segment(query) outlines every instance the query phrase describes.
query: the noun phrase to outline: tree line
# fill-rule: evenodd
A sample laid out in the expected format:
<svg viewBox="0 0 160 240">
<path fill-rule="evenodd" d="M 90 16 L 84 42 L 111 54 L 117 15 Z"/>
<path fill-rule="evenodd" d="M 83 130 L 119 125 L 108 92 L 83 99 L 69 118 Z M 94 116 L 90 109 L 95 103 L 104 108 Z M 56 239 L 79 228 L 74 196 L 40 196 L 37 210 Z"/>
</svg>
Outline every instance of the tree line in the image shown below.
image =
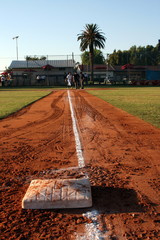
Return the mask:
<svg viewBox="0 0 160 240">
<path fill-rule="evenodd" d="M 102 52 L 98 49 L 94 49 L 94 64 L 105 64 L 107 63 L 113 65 L 124 65 L 129 63 L 129 64 L 145 66 L 146 65 L 152 65 L 152 66 L 160 64 L 160 51 L 158 43 L 154 48 L 152 45 L 142 46 L 144 47 L 140 46 L 138 47 L 134 45 L 128 50 L 120 51 L 122 50 L 114 50 L 113 53 L 109 54 L 108 53 L 106 59 Z M 90 63 L 89 53 L 90 52 L 86 51 L 81 54 L 81 56 L 82 64 L 89 65 Z"/>
<path fill-rule="evenodd" d="M 140 65 L 144 65 L 142 66 L 148 65 L 152 65 L 152 66 L 160 64 L 160 52 L 159 45 L 158 43 L 155 47 L 151 45 L 144 46 L 140 46 L 138 47 L 134 45 L 128 50 L 123 50 L 125 51 L 117 50 L 119 51 L 114 50 L 114 52 L 108 56 L 107 62 L 112 65 L 123 65 L 127 64 Z"/>
</svg>

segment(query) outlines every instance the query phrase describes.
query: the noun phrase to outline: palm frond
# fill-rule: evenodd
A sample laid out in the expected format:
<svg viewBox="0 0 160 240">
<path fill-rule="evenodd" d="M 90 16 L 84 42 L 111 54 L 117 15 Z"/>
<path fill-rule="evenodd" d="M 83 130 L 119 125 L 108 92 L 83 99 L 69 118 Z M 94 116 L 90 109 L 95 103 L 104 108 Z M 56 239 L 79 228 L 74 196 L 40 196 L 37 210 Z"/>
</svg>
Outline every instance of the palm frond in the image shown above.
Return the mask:
<svg viewBox="0 0 160 240">
<path fill-rule="evenodd" d="M 105 43 L 106 39 L 103 32 L 98 28 L 97 24 L 86 24 L 85 29 L 81 31 L 83 32 L 80 34 L 78 34 L 78 39 L 77 37 L 78 42 L 79 40 L 81 41 L 80 45 L 80 49 L 83 51 L 84 51 L 88 48 L 92 48 L 92 46 L 94 47 L 103 48 L 105 47 Z"/>
</svg>

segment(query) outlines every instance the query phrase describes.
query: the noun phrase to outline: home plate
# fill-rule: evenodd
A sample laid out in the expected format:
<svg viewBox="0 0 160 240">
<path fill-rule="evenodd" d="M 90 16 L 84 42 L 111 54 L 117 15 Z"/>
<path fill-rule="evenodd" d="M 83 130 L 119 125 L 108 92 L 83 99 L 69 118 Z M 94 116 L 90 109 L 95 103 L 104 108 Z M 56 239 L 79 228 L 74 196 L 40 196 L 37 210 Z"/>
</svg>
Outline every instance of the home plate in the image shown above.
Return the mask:
<svg viewBox="0 0 160 240">
<path fill-rule="evenodd" d="M 22 201 L 22 208 L 27 209 L 46 209 L 69 208 L 80 208 L 91 207 L 92 205 L 91 188 L 90 183 L 88 178 L 84 178 L 80 179 L 48 179 L 42 180 L 38 179 L 36 180 L 32 180 L 28 189 Z"/>
</svg>

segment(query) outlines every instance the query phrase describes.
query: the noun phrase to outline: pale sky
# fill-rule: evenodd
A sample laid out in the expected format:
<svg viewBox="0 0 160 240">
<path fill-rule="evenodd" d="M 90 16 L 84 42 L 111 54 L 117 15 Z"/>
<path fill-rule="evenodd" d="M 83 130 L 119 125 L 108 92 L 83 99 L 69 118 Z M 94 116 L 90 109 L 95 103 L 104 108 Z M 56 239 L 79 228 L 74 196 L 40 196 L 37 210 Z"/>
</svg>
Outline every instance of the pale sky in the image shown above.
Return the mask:
<svg viewBox="0 0 160 240">
<path fill-rule="evenodd" d="M 106 57 L 106 53 L 111 53 L 115 50 L 128 50 L 132 45 L 141 46 L 151 45 L 156 46 L 160 37 L 160 0 L 82 0 L 78 1 L 74 0 L 0 0 L 1 18 L 0 56 L 0 70 L 4 69 L 10 65 L 11 61 L 17 59 L 16 46 L 16 40 L 13 40 L 13 37 L 18 36 L 18 60 L 25 60 L 25 55 L 71 55 L 73 52 L 75 56 L 82 54 L 79 48 L 80 42 L 77 41 L 77 36 L 84 28 L 86 24 L 97 24 L 105 35 L 106 39 L 105 49 L 101 50 Z"/>
</svg>

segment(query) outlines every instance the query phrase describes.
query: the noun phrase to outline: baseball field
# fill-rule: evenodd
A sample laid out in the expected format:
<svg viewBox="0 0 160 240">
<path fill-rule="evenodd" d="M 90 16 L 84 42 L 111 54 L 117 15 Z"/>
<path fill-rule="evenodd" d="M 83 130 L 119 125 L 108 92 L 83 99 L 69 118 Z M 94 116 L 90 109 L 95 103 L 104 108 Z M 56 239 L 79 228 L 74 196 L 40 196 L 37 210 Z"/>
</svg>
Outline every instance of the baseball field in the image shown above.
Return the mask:
<svg viewBox="0 0 160 240">
<path fill-rule="evenodd" d="M 36 240 L 42 239 L 77 240 L 96 240 L 109 239 L 136 240 L 159 239 L 160 207 L 159 203 L 160 195 L 160 183 L 159 179 L 160 159 L 160 87 L 140 87 L 138 88 L 117 88 L 74 90 L 76 89 L 10 89 L 0 90 L 0 162 L 0 177 L 1 199 L 1 239 Z M 89 208 L 36 210 L 22 209 L 21 203 L 30 183 L 33 179 L 76 179 L 83 178 L 86 174 L 90 178 L 93 206 Z M 78 162 L 71 113 L 68 95 L 72 103 L 80 138 L 84 160 L 84 167 L 80 166 Z"/>
</svg>

